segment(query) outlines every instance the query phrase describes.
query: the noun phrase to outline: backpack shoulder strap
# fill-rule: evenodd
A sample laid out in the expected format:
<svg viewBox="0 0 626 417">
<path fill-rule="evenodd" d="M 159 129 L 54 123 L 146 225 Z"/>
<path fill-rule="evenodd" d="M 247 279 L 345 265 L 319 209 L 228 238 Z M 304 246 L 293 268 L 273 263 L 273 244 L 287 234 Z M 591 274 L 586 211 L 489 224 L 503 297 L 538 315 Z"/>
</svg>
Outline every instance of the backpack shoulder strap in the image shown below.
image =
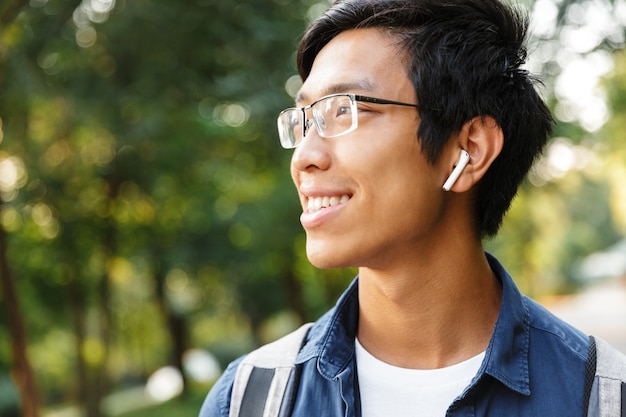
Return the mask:
<svg viewBox="0 0 626 417">
<path fill-rule="evenodd" d="M 295 331 L 273 342 L 256 349 L 244 358 L 237 368 L 232 390 L 229 417 L 277 417 L 283 413 L 288 412 L 291 405 L 291 395 L 284 394 L 290 394 L 297 377 L 295 370 L 295 359 L 312 324 L 307 323 Z"/>
<path fill-rule="evenodd" d="M 626 356 L 619 352 L 614 348 L 602 339 L 591 337 L 590 344 L 595 345 L 596 359 L 596 368 L 592 386 L 586 400 L 588 402 L 587 417 L 626 417 Z M 588 363 L 592 360 L 590 351 Z"/>
<path fill-rule="evenodd" d="M 588 355 L 586 363 L 586 369 L 584 385 L 583 410 L 583 417 L 589 417 L 590 403 L 592 390 L 594 383 L 597 364 L 597 354 L 596 341 L 594 337 L 590 335 L 589 340 L 589 346 Z"/>
</svg>

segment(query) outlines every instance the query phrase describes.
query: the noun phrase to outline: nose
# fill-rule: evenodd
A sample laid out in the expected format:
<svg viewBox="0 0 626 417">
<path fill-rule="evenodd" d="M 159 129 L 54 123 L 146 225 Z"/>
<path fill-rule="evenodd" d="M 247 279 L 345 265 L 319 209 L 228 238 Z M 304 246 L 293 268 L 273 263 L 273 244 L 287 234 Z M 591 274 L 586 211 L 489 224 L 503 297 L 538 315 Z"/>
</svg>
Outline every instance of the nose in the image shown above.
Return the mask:
<svg viewBox="0 0 626 417">
<path fill-rule="evenodd" d="M 314 122 L 307 130 L 305 136 L 294 150 L 291 162 L 291 169 L 293 174 L 296 171 L 312 171 L 316 169 L 323 170 L 329 169 L 331 157 L 328 140 L 321 137 Z"/>
</svg>

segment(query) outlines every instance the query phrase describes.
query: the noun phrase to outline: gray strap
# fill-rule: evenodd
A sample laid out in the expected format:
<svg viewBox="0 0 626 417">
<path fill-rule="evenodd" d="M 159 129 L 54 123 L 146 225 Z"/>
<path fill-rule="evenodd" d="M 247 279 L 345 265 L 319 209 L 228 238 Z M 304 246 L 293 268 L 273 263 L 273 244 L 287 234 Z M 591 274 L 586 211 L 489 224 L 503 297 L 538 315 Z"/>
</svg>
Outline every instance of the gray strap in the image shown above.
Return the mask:
<svg viewBox="0 0 626 417">
<path fill-rule="evenodd" d="M 624 399 L 624 381 L 626 381 L 626 357 L 611 346 L 607 342 L 595 337 L 597 356 L 596 377 L 593 386 L 589 406 L 588 417 L 626 417 L 626 409 L 623 405 Z"/>
<path fill-rule="evenodd" d="M 584 385 L 583 410 L 583 417 L 594 417 L 588 415 L 589 406 L 592 395 L 592 390 L 595 379 L 595 375 L 597 366 L 597 361 L 596 342 L 594 336 L 589 336 L 589 343 L 588 356 L 586 364 L 586 369 Z"/>
<path fill-rule="evenodd" d="M 626 417 L 626 382 L 622 382 L 622 416 L 620 417 Z"/>
<path fill-rule="evenodd" d="M 294 367 L 295 359 L 302 345 L 304 339 L 312 323 L 307 323 L 295 331 L 250 353 L 239 365 L 236 373 L 232 391 L 229 417 L 274 417 L 278 416 L 291 373 Z"/>
<path fill-rule="evenodd" d="M 267 397 L 274 374 L 274 369 L 258 368 L 253 368 L 249 376 L 248 384 L 243 395 L 242 402 L 239 413 L 240 417 L 256 416 L 259 410 L 263 410 L 265 407 Z"/>
</svg>

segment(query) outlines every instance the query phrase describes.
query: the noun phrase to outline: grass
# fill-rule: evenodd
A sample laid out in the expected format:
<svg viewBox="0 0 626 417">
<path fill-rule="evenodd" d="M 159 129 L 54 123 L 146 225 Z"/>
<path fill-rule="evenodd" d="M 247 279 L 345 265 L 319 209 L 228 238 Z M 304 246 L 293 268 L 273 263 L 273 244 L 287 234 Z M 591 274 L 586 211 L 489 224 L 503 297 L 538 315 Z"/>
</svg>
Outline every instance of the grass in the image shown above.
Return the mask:
<svg viewBox="0 0 626 417">
<path fill-rule="evenodd" d="M 198 416 L 202 403 L 207 393 L 206 391 L 201 391 L 191 390 L 183 396 L 162 403 L 137 410 L 120 414 L 115 417 L 156 417 L 189 416 L 191 417 Z"/>
<path fill-rule="evenodd" d="M 146 396 L 145 390 L 141 387 L 129 388 L 109 395 L 102 404 L 104 415 L 111 417 L 188 417 L 197 417 L 203 402 L 211 386 L 206 384 L 191 384 L 185 394 L 165 402 L 158 403 L 154 400 Z M 43 417 L 82 417 L 81 408 L 75 404 L 62 404 L 41 412 Z"/>
</svg>

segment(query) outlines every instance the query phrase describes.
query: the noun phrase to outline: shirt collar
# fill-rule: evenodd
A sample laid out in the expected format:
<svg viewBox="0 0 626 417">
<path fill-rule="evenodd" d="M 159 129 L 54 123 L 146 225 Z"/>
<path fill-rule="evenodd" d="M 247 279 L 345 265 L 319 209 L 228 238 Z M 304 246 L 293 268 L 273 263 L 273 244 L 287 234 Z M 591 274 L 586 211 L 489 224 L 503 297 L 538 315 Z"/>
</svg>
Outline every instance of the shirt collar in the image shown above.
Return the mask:
<svg viewBox="0 0 626 417">
<path fill-rule="evenodd" d="M 490 375 L 511 389 L 525 395 L 530 395 L 528 352 L 529 348 L 529 312 L 523 297 L 504 267 L 491 254 L 486 255 L 492 270 L 502 285 L 502 302 L 498 318 L 481 367 L 478 373 L 478 377 L 484 374 Z M 321 375 L 328 379 L 334 379 L 349 365 L 354 356 L 354 344 L 358 323 L 358 276 L 339 299 L 336 306 L 319 319 L 309 334 L 309 340 L 300 352 L 295 362 L 300 363 L 318 356 L 317 368 Z"/>
<path fill-rule="evenodd" d="M 314 357 L 318 357 L 317 366 L 319 373 L 326 378 L 331 380 L 336 378 L 341 372 L 349 366 L 354 356 L 354 342 L 357 330 L 359 310 L 358 291 L 358 276 L 353 281 L 337 302 L 335 307 L 322 316 L 314 325 L 309 332 L 309 339 L 296 358 L 296 363 L 301 363 Z"/>
<path fill-rule="evenodd" d="M 514 283 L 512 278 L 500 263 L 491 254 L 486 254 L 490 267 L 502 285 L 502 303 L 498 317 L 479 375 L 483 373 L 489 374 L 511 389 L 525 395 L 530 395 L 529 365 L 530 315 L 523 297 Z"/>
</svg>

